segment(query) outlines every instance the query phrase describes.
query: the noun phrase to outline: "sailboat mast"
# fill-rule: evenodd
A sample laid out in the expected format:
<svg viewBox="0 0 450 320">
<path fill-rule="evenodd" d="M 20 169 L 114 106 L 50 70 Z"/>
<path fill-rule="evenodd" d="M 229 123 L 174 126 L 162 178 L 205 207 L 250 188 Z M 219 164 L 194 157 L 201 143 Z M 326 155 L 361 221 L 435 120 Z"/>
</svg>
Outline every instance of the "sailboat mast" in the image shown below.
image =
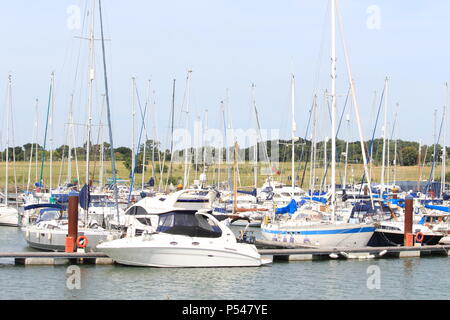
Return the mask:
<svg viewBox="0 0 450 320">
<path fill-rule="evenodd" d="M 39 111 L 38 109 L 39 101 L 40 100 L 36 99 L 36 127 L 35 146 L 35 180 L 36 182 L 40 181 L 37 179 L 39 178 L 38 173 L 38 144 L 39 126 Z"/>
<path fill-rule="evenodd" d="M 50 158 L 49 179 L 49 192 L 51 193 L 52 188 L 53 168 L 53 132 L 54 132 L 53 128 L 53 124 L 54 104 L 54 90 L 52 90 L 51 105 L 51 109 L 49 118 L 50 132 L 50 136 L 49 140 L 50 144 Z M 51 77 L 52 88 L 54 88 L 54 72 L 52 72 Z"/>
<path fill-rule="evenodd" d="M 292 186 L 291 197 L 293 198 L 294 194 L 294 190 L 296 181 L 295 176 L 295 165 L 294 167 L 295 159 L 295 135 L 296 131 L 295 112 L 295 79 L 294 74 L 291 74 L 291 112 L 292 120 L 291 124 L 292 134 L 292 148 L 291 153 L 292 151 L 291 158 L 291 178 Z"/>
<path fill-rule="evenodd" d="M 185 113 L 186 111 L 186 125 L 185 129 L 189 131 L 189 99 L 190 79 L 192 71 L 193 70 L 188 70 L 186 81 L 186 95 L 185 97 L 186 107 Z M 183 188 L 186 189 L 188 185 L 188 178 L 189 180 L 188 173 L 189 162 L 188 152 L 189 148 L 188 144 L 191 142 L 185 141 L 186 143 L 184 153 L 184 165 L 185 163 L 184 171 L 184 175 Z"/>
<path fill-rule="evenodd" d="M 34 151 L 34 147 L 33 139 L 34 141 L 35 139 L 35 135 L 36 137 L 38 133 L 37 131 L 38 111 L 38 99 L 36 99 L 35 114 L 35 119 L 32 137 L 29 162 L 28 178 L 27 183 L 27 191 L 28 193 L 30 184 L 31 176 L 31 171 L 33 155 L 33 151 L 36 153 L 36 157 L 37 159 L 37 144 L 36 147 L 36 151 Z"/>
<path fill-rule="evenodd" d="M 227 164 L 228 169 L 229 169 L 228 165 L 228 155 L 227 140 L 226 129 L 227 131 L 226 125 L 226 121 L 224 105 L 224 101 L 222 99 L 220 102 L 220 110 L 222 111 L 223 123 L 224 135 L 223 144 L 221 147 L 219 144 L 219 149 L 218 176 L 218 186 L 220 189 L 220 175 L 222 158 L 223 156 L 221 152 L 222 148 L 225 147 L 225 155 L 226 159 L 225 160 Z M 228 170 L 228 188 L 230 187 L 230 183 L 229 172 Z"/>
<path fill-rule="evenodd" d="M 312 198 L 315 187 L 315 177 L 316 145 L 316 112 L 317 106 L 316 101 L 317 97 L 315 94 L 314 97 L 312 111 L 312 127 L 311 146 L 310 177 L 310 182 L 311 198 Z"/>
<path fill-rule="evenodd" d="M 9 143 L 10 145 L 9 138 L 9 122 L 10 118 L 9 111 L 10 113 L 11 92 L 11 75 L 9 75 L 8 78 L 7 98 L 6 111 L 6 153 L 5 180 L 5 206 L 8 206 L 8 187 L 9 161 Z"/>
<path fill-rule="evenodd" d="M 176 79 L 173 79 L 172 94 L 171 118 L 171 126 L 170 145 L 170 160 L 167 178 L 166 187 L 168 186 L 170 177 L 171 177 L 172 172 L 173 152 L 173 143 L 174 123 L 174 115 L 175 101 L 175 97 Z M 161 174 L 161 178 L 162 180 L 162 176 L 163 170 Z"/>
<path fill-rule="evenodd" d="M 398 139 L 398 135 L 396 134 L 394 145 L 394 158 L 393 163 L 394 167 L 393 180 L 393 184 L 395 187 L 397 175 L 397 155 Z M 396 133 L 397 132 L 398 122 L 397 124 L 398 119 L 398 115 L 399 103 L 397 103 L 396 106 L 396 112 L 394 117 L 394 121 L 393 132 L 394 134 L 394 128 Z"/>
<path fill-rule="evenodd" d="M 136 86 L 135 81 L 135 77 L 132 77 L 131 80 L 131 114 L 132 121 L 131 125 L 132 129 L 131 130 L 131 150 L 132 148 L 131 157 L 131 176 L 135 177 L 134 176 L 135 164 L 135 112 L 135 95 L 136 89 L 135 91 Z"/>
<path fill-rule="evenodd" d="M 258 137 L 256 134 L 255 138 L 254 155 L 254 163 L 253 167 L 254 175 L 254 188 L 257 188 L 257 175 L 258 155 Z M 252 105 L 256 113 L 256 101 L 255 90 L 255 86 L 256 85 L 252 84 L 252 90 L 251 88 L 252 96 Z"/>
<path fill-rule="evenodd" d="M 386 162 L 385 157 L 386 151 L 386 147 L 387 117 L 388 96 L 388 77 L 386 77 L 385 80 L 385 85 L 384 89 L 385 93 L 385 98 L 384 103 L 385 101 L 384 110 L 384 114 L 383 135 L 383 144 L 382 161 L 382 165 L 380 182 L 381 186 L 380 190 L 381 194 L 383 194 L 385 190 L 385 166 Z"/>
<path fill-rule="evenodd" d="M 148 135 L 147 126 L 145 126 L 145 141 L 143 147 L 142 167 L 141 186 L 141 191 L 145 190 L 144 189 L 145 175 L 146 150 L 146 148 L 148 139 Z M 152 81 L 148 80 L 147 93 L 146 106 L 149 102 L 150 98 L 150 92 L 151 82 Z M 152 154 L 152 177 L 154 177 L 153 167 L 153 163 L 154 145 L 155 141 L 153 141 Z M 145 122 L 148 122 L 148 113 L 145 113 L 146 117 Z"/>
<path fill-rule="evenodd" d="M 235 142 L 234 147 L 234 162 L 233 181 L 233 213 L 234 215 L 237 211 L 237 160 L 238 146 L 237 142 Z"/>
<path fill-rule="evenodd" d="M 257 183 L 258 183 L 257 179 L 258 175 L 257 169 L 258 171 L 258 142 L 256 139 L 254 149 L 254 188 L 257 188 Z"/>
<path fill-rule="evenodd" d="M 88 94 L 88 98 L 87 121 L 86 146 L 86 185 L 90 185 L 89 163 L 90 159 L 90 146 L 92 114 L 93 96 L 93 82 L 95 77 L 94 54 L 94 39 L 95 9 L 95 0 L 92 0 L 91 13 L 91 21 L 89 39 L 89 61 Z"/>
<path fill-rule="evenodd" d="M 421 172 L 421 148 L 422 150 L 421 144 L 421 140 L 419 140 L 418 157 L 418 177 L 417 188 L 417 192 L 420 192 L 420 188 Z"/>
<path fill-rule="evenodd" d="M 68 171 L 67 175 L 69 184 L 72 180 L 72 149 L 73 145 L 72 143 L 74 139 L 73 134 L 73 99 L 74 97 L 72 93 L 71 97 L 69 111 L 69 130 L 68 137 L 69 135 L 68 144 Z"/>
<path fill-rule="evenodd" d="M 203 129 L 204 130 L 203 137 L 203 173 L 206 174 L 207 153 L 207 140 L 205 139 L 207 134 L 208 128 L 208 109 L 205 109 L 205 125 Z"/>
<path fill-rule="evenodd" d="M 225 137 L 224 135 L 224 140 L 226 151 L 227 172 L 228 182 L 228 187 L 231 192 L 232 183 L 231 178 L 230 157 L 230 148 L 228 148 L 228 144 L 227 133 L 228 129 L 232 130 L 229 122 L 230 118 L 229 111 L 229 96 L 228 94 L 229 92 L 227 88 L 226 93 L 226 99 L 225 108 L 223 108 L 224 131 Z"/>
<path fill-rule="evenodd" d="M 436 151 L 437 147 L 436 134 L 437 113 L 437 109 L 435 109 L 434 112 L 434 128 L 433 139 L 434 143 L 433 150 L 433 154 L 432 171 L 432 180 L 430 181 L 434 182 L 435 181 L 434 178 L 435 174 L 434 173 L 434 169 L 436 158 Z"/>
<path fill-rule="evenodd" d="M 103 188 L 104 168 L 104 133 L 103 128 L 102 119 L 100 120 L 99 133 L 99 141 L 101 145 L 100 146 L 100 161 L 99 180 L 99 184 L 100 188 Z M 107 95 L 103 94 L 102 111 L 102 116 L 103 114 L 104 106 L 105 104 L 106 96 Z"/>
<path fill-rule="evenodd" d="M 447 83 L 444 84 L 445 88 L 445 100 L 443 114 L 443 121 L 444 125 L 443 140 L 442 160 L 441 179 L 441 198 L 445 192 L 445 186 L 446 162 L 446 142 L 447 120 L 447 101 L 448 87 Z"/>
<path fill-rule="evenodd" d="M 44 145 L 42 151 L 42 158 L 40 174 L 40 178 L 39 180 L 40 186 L 42 186 L 43 178 L 43 173 L 45 158 L 45 153 L 47 137 L 48 125 L 50 109 L 52 92 L 53 90 L 53 82 L 51 81 L 49 93 L 48 103 L 47 110 L 46 124 L 45 128 L 44 141 Z"/>
<path fill-rule="evenodd" d="M 332 142 L 331 161 L 331 202 L 332 220 L 334 223 L 335 217 L 335 206 L 336 196 L 335 179 L 336 171 L 335 173 L 336 161 L 336 98 L 336 11 L 335 4 L 336 0 L 331 0 L 331 91 L 332 101 L 331 112 L 332 116 L 331 135 Z"/>
</svg>

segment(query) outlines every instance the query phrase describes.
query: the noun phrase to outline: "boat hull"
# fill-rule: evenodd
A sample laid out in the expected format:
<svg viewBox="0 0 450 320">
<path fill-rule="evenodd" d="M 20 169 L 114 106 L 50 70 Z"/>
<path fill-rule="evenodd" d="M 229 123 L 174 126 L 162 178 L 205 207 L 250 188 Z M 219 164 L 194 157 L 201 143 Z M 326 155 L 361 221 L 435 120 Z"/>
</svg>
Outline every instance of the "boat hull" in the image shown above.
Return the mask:
<svg viewBox="0 0 450 320">
<path fill-rule="evenodd" d="M 292 227 L 278 228 L 265 225 L 261 226 L 261 234 L 266 240 L 286 242 L 322 247 L 352 247 L 354 248 L 367 246 L 367 245 L 375 230 L 376 227 L 364 225 L 356 225 L 344 224 L 346 225 L 314 226 Z"/>
<path fill-rule="evenodd" d="M 128 242 L 126 238 L 114 241 L 99 245 L 98 250 L 106 254 L 117 263 L 132 266 L 158 267 L 163 268 L 192 267 L 256 267 L 262 264 L 260 256 L 257 252 L 256 248 L 252 248 L 247 244 L 236 244 L 230 247 L 224 246 L 221 248 L 205 245 L 189 246 L 181 245 L 166 245 L 149 241 L 142 241 L 142 245 L 132 241 Z M 176 241 L 170 242 L 175 243 Z"/>
<path fill-rule="evenodd" d="M 65 243 L 67 234 L 67 230 L 58 230 L 30 228 L 26 227 L 22 229 L 23 236 L 29 247 L 40 250 L 51 251 L 65 251 Z M 100 231 L 96 232 L 92 231 L 80 231 L 78 235 L 85 235 L 88 239 L 88 243 L 85 249 L 86 251 L 90 251 L 95 250 L 96 246 L 102 242 L 106 241 L 111 234 L 110 232 L 106 231 Z"/>
<path fill-rule="evenodd" d="M 376 247 L 393 246 L 404 246 L 404 235 L 402 232 L 388 231 L 384 230 L 382 231 L 376 230 L 373 235 L 368 244 L 368 246 Z M 434 245 L 438 244 L 441 239 L 442 239 L 444 235 L 436 235 L 438 234 L 429 235 L 425 234 L 422 243 L 425 245 Z"/>
</svg>

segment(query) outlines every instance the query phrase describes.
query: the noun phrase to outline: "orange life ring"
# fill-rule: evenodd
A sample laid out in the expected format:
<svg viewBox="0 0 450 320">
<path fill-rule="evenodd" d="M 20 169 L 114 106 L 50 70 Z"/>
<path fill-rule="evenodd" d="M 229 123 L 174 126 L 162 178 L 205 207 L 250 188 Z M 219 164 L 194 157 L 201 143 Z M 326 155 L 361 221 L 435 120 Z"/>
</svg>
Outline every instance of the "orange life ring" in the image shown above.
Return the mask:
<svg viewBox="0 0 450 320">
<path fill-rule="evenodd" d="M 424 234 L 422 232 L 418 232 L 416 235 L 416 241 L 420 243 L 424 240 Z"/>
<path fill-rule="evenodd" d="M 86 236 L 82 235 L 83 236 L 79 236 L 76 241 L 77 245 L 77 247 L 82 248 L 86 248 L 88 243 L 89 243 L 88 238 Z"/>
</svg>

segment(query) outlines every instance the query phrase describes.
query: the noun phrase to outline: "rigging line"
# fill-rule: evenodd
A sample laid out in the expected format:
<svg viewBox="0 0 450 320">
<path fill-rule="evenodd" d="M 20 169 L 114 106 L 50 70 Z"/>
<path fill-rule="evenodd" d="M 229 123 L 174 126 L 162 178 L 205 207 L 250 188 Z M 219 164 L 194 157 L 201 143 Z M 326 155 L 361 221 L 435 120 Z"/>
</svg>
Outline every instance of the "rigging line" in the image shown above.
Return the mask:
<svg viewBox="0 0 450 320">
<path fill-rule="evenodd" d="M 170 178 L 172 177 L 173 154 L 173 140 L 174 120 L 174 114 L 175 98 L 176 80 L 174 77 L 173 81 L 172 90 L 172 101 L 170 117 L 170 121 L 171 125 L 170 130 L 170 160 L 165 189 L 168 188 Z"/>
<path fill-rule="evenodd" d="M 340 129 L 342 122 L 343 116 L 345 113 L 346 108 L 350 92 L 350 86 L 349 88 L 344 105 L 340 118 L 336 132 L 336 136 L 335 134 L 336 139 L 337 139 Z M 327 175 L 328 170 L 330 166 L 331 161 L 327 163 L 327 166 L 325 172 L 323 176 L 322 185 L 324 184 L 325 179 Z M 336 150 L 336 154 L 339 154 L 338 149 Z M 338 167 L 339 165 L 340 161 L 339 163 L 338 161 Z M 338 168 L 340 168 L 339 166 Z"/>
<path fill-rule="evenodd" d="M 100 158 L 101 148 L 103 148 L 103 140 L 102 142 L 102 146 L 100 146 L 100 136 L 102 132 L 102 123 L 103 113 L 105 106 L 105 97 L 103 97 L 102 102 L 101 111 L 100 113 L 99 126 L 97 134 L 97 140 L 98 152 Z M 97 161 L 97 157 L 94 157 L 94 164 L 93 168 L 92 179 L 95 179 L 96 165 Z M 95 153 L 97 150 L 94 150 Z"/>
<path fill-rule="evenodd" d="M 107 76 L 105 53 L 104 37 L 103 32 L 103 25 L 101 4 L 101 0 L 97 0 L 99 1 L 99 11 L 101 32 L 102 54 L 103 59 L 104 79 L 105 90 L 107 111 L 108 126 L 109 130 L 110 145 L 110 149 L 112 168 L 113 181 L 112 182 L 114 190 L 115 204 L 116 205 L 117 221 L 118 225 L 120 222 L 119 213 L 118 198 L 118 194 L 116 173 L 115 162 L 115 157 L 113 140 L 112 131 L 111 116 L 109 98 L 109 94 Z"/>
<path fill-rule="evenodd" d="M 372 160 L 373 148 L 376 130 L 380 113 L 382 105 L 384 99 L 385 87 L 383 87 L 383 90 L 380 98 L 380 102 L 374 127 L 373 131 L 372 136 L 371 142 L 368 149 L 368 163 Z M 359 190 L 359 194 L 361 194 L 365 177 L 365 172 L 364 172 L 361 179 L 361 186 Z"/>
<path fill-rule="evenodd" d="M 83 42 L 80 42 L 77 59 L 75 71 L 75 73 L 73 85 L 74 90 L 72 91 L 75 91 L 78 75 L 78 72 L 79 68 L 82 45 L 81 44 Z M 87 15 L 87 11 L 88 5 L 86 1 L 85 11 L 84 9 L 84 11 L 82 23 L 82 27 L 81 28 L 83 34 L 85 26 L 85 22 Z"/>
<path fill-rule="evenodd" d="M 359 106 L 356 95 L 356 90 L 350 64 L 349 59 L 348 51 L 345 39 L 345 34 L 343 28 L 343 24 L 342 19 L 340 15 L 339 8 L 339 1 L 336 1 L 336 10 L 338 18 L 339 23 L 339 27 L 344 54 L 347 70 L 347 74 L 351 85 L 353 106 L 357 120 L 358 134 L 359 132 L 360 139 L 361 155 L 362 153 L 364 171 L 367 175 L 368 186 L 371 184 L 371 178 L 369 170 L 365 151 L 366 147 L 364 143 L 364 134 L 362 126 Z M 369 193 L 372 209 L 374 205 L 371 189 L 369 187 Z"/>
<path fill-rule="evenodd" d="M 155 180 L 156 175 L 155 164 L 154 165 L 155 151 L 156 151 L 158 156 L 160 180 L 159 184 L 158 189 L 161 189 L 163 182 L 164 167 L 166 162 L 165 152 L 164 150 L 162 161 L 161 158 L 161 152 L 160 148 L 161 144 L 156 119 L 157 110 L 156 97 L 155 91 L 153 89 L 153 104 L 149 107 L 153 106 L 152 111 L 153 109 L 153 116 L 149 113 L 150 117 L 152 117 L 152 122 L 154 138 L 153 145 L 151 150 L 152 154 L 152 166 L 154 171 L 153 174 Z M 150 94 L 149 92 L 148 100 L 150 101 Z M 147 136 L 147 130 L 146 133 Z"/>
<path fill-rule="evenodd" d="M 260 143 L 263 145 L 263 149 L 264 155 L 266 159 L 264 159 L 268 162 L 270 169 L 270 177 L 273 177 L 272 168 L 272 164 L 270 159 L 268 155 L 266 142 L 262 139 L 260 122 L 259 121 L 259 116 L 256 104 L 256 100 L 254 100 L 254 108 L 255 116 L 257 124 L 258 131 L 258 135 L 260 139 Z"/>
<path fill-rule="evenodd" d="M 45 130 L 44 139 L 44 145 L 42 151 L 42 160 L 41 164 L 40 177 L 39 182 L 42 187 L 43 174 L 43 170 L 45 159 L 45 153 L 47 136 L 48 126 L 49 115 L 51 102 L 53 85 L 53 83 L 51 80 L 49 91 L 48 102 L 47 113 Z"/>
<path fill-rule="evenodd" d="M 309 130 L 311 122 L 312 115 L 312 111 L 314 107 L 314 100 L 313 102 L 310 109 L 309 110 L 309 116 L 307 126 L 305 131 L 304 142 L 301 153 L 299 159 L 299 164 L 300 164 L 304 154 L 305 148 L 306 143 L 307 145 L 307 137 Z M 306 157 L 306 161 L 303 172 L 301 181 L 300 188 L 304 187 L 303 186 L 304 179 L 307 165 L 308 165 L 309 161 L 309 157 Z M 312 146 L 312 140 L 311 142 L 311 148 Z"/>
<path fill-rule="evenodd" d="M 433 156 L 432 167 L 430 172 L 430 176 L 428 181 L 427 183 L 426 192 L 427 194 L 430 188 L 432 176 L 434 172 L 437 153 L 436 151 L 434 153 L 433 151 Z M 437 145 L 439 143 L 443 125 L 444 119 L 444 113 L 443 111 L 443 116 L 441 122 L 438 136 L 436 141 L 435 142 L 435 146 Z M 436 146 L 435 149 L 435 150 L 437 149 Z"/>
<path fill-rule="evenodd" d="M 138 158 L 141 139 L 143 131 L 145 127 L 145 117 L 147 110 L 147 101 L 144 108 L 144 112 L 142 112 L 142 108 L 140 100 L 139 92 L 138 91 L 137 86 L 135 86 L 135 91 L 139 108 L 142 120 L 142 123 L 139 136 L 134 163 L 132 163 L 131 170 L 131 180 L 130 189 L 128 197 L 128 203 L 130 202 L 131 198 L 131 196 L 134 184 L 135 172 L 137 165 Z"/>
<path fill-rule="evenodd" d="M 346 108 L 348 100 L 351 90 L 350 85 L 349 87 L 344 104 L 343 110 L 340 117 L 336 135 L 336 140 L 337 140 L 340 127 L 341 127 L 343 116 L 345 113 Z M 340 165 L 341 161 L 339 161 L 337 162 L 338 166 L 338 169 L 340 181 L 342 182 L 342 169 Z M 339 150 L 337 147 L 336 154 L 339 154 Z M 341 157 L 337 158 L 340 159 L 340 158 Z"/>
<path fill-rule="evenodd" d="M 317 56 L 316 64 L 315 68 L 317 71 L 316 75 L 315 73 L 315 78 L 313 81 L 314 85 L 313 88 L 316 88 L 318 87 L 318 84 L 320 80 L 321 71 L 321 67 L 320 62 L 322 61 L 324 49 L 325 38 L 326 30 L 327 32 L 326 23 L 328 22 L 328 18 L 330 9 L 330 5 L 328 1 L 327 2 L 324 17 L 323 16 L 322 31 L 321 38 L 319 48 L 319 52 Z M 312 93 L 313 98 L 316 93 L 317 92 L 313 89 L 313 95 Z"/>
</svg>

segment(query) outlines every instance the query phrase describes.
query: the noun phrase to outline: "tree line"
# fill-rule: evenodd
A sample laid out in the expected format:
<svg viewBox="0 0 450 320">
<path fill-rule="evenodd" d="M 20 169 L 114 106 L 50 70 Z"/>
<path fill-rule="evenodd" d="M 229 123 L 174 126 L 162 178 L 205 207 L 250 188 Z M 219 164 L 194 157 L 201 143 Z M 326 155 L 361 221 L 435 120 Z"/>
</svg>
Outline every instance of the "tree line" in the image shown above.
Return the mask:
<svg viewBox="0 0 450 320">
<path fill-rule="evenodd" d="M 398 165 L 408 166 L 417 165 L 419 152 L 419 143 L 410 141 L 398 140 L 391 140 L 386 146 L 391 164 L 396 159 Z M 28 143 L 21 146 L 10 147 L 8 151 L 9 161 L 29 161 L 31 152 L 33 152 L 32 158 L 35 162 L 37 153 L 38 161 L 42 161 L 43 156 L 47 161 L 50 157 L 50 150 L 43 151 L 43 145 Z M 273 144 L 277 144 L 278 157 L 280 162 L 292 162 L 292 146 L 290 140 L 277 140 L 258 144 L 258 149 L 266 147 L 266 153 L 270 158 Z M 146 155 L 145 163 L 163 161 L 170 162 L 171 156 L 170 150 L 161 150 L 159 142 L 150 139 L 145 142 Z M 382 165 L 383 139 L 379 138 L 364 143 L 367 157 L 376 165 Z M 312 141 L 299 138 L 295 143 L 294 154 L 296 161 L 311 161 Z M 422 145 L 420 161 L 430 163 L 434 161 L 440 162 L 442 157 L 443 149 L 442 145 Z M 102 144 L 90 144 L 90 161 L 100 161 L 102 151 L 104 161 L 110 161 L 110 144 L 105 142 Z M 132 170 L 132 148 L 122 146 L 114 149 L 116 161 L 122 161 L 127 169 Z M 347 159 L 348 163 L 363 163 L 360 141 L 349 142 Z M 316 142 L 316 160 L 324 161 L 326 153 L 326 158 L 329 162 L 331 158 L 331 140 L 329 140 L 325 149 L 325 141 Z M 69 145 L 62 145 L 52 151 L 52 157 L 54 161 L 66 161 L 68 157 Z M 346 142 L 337 138 L 336 143 L 336 161 L 343 162 L 345 158 Z M 86 160 L 86 144 L 71 149 L 72 160 L 76 156 L 79 161 Z M 140 144 L 137 154 L 136 163 L 136 173 L 140 172 L 143 162 L 144 144 Z M 253 146 L 239 149 L 246 159 L 250 158 L 253 153 Z M 6 148 L 0 151 L 0 161 L 6 161 Z M 196 149 L 190 148 L 191 154 L 204 152 L 204 148 Z M 222 162 L 226 160 L 226 148 L 221 149 Z M 217 160 L 218 149 L 212 150 L 212 154 Z M 258 161 L 265 161 L 261 155 L 265 153 L 259 152 Z M 233 147 L 229 147 L 229 153 L 232 160 Z M 447 157 L 450 157 L 449 149 L 446 147 Z M 184 150 L 177 151 L 183 157 Z M 192 156 L 191 163 L 195 161 Z"/>
</svg>

